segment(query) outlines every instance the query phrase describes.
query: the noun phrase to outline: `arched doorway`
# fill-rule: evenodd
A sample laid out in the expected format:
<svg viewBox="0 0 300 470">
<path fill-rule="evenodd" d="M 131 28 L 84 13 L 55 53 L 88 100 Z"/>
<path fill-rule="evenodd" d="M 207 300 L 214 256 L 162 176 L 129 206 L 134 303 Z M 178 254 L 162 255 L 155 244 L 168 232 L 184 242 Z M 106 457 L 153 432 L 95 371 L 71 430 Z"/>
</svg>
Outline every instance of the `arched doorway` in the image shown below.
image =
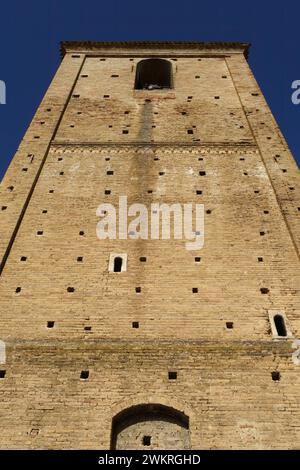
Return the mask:
<svg viewBox="0 0 300 470">
<path fill-rule="evenodd" d="M 114 417 L 112 422 L 111 449 L 123 450 L 170 449 L 179 450 L 190 449 L 189 422 L 189 418 L 184 413 L 167 406 L 156 404 L 143 404 L 128 408 L 122 411 Z"/>
</svg>

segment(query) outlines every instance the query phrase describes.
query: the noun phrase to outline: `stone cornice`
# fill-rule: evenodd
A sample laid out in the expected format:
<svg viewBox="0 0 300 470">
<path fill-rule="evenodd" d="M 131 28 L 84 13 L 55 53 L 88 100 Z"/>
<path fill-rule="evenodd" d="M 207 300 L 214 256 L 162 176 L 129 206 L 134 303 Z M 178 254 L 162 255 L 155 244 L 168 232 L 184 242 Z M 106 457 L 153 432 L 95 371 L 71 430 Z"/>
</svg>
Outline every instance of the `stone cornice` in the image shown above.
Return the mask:
<svg viewBox="0 0 300 470">
<path fill-rule="evenodd" d="M 108 152 L 112 153 L 133 152 L 140 152 L 183 153 L 189 153 L 193 152 L 206 154 L 211 153 L 218 154 L 241 153 L 241 152 L 250 154 L 259 153 L 258 147 L 252 143 L 205 143 L 194 145 L 196 144 L 185 144 L 173 142 L 167 143 L 126 143 L 122 144 L 110 143 L 74 143 L 53 141 L 51 144 L 51 152 L 59 153 L 70 152 Z"/>
<path fill-rule="evenodd" d="M 61 54 L 62 58 L 66 53 L 70 53 L 74 52 L 86 54 L 95 54 L 111 56 L 117 53 L 117 55 L 124 55 L 126 52 L 132 56 L 152 53 L 162 55 L 168 52 L 175 55 L 190 54 L 198 55 L 212 53 L 215 55 L 224 55 L 224 53 L 243 53 L 247 59 L 250 45 L 249 43 L 233 42 L 192 42 L 184 41 L 180 42 L 172 41 L 143 41 L 121 42 L 105 42 L 83 41 L 63 41 L 60 45 Z"/>
</svg>

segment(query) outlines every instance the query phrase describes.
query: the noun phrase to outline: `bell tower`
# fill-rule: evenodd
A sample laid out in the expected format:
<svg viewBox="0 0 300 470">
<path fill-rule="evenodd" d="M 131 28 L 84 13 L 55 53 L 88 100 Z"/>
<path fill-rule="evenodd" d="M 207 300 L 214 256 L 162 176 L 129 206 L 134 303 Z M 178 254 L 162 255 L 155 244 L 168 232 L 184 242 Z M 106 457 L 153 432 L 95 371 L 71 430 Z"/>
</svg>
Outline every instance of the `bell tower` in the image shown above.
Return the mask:
<svg viewBox="0 0 300 470">
<path fill-rule="evenodd" d="M 300 448 L 300 365 L 299 266 L 300 218 L 299 173 L 295 162 L 247 63 L 248 45 L 240 43 L 139 42 L 128 43 L 68 42 L 61 43 L 62 62 L 0 186 L 0 339 L 5 346 L 0 373 L 1 421 L 0 448 L 7 449 L 296 449 Z M 99 239 L 97 228 L 107 210 L 98 207 L 119 207 L 120 197 L 126 197 L 128 206 L 141 204 L 153 213 L 152 204 L 180 205 L 199 204 L 204 208 L 203 246 L 195 250 L 186 248 L 186 239 L 141 237 L 133 228 L 113 238 Z"/>
</svg>

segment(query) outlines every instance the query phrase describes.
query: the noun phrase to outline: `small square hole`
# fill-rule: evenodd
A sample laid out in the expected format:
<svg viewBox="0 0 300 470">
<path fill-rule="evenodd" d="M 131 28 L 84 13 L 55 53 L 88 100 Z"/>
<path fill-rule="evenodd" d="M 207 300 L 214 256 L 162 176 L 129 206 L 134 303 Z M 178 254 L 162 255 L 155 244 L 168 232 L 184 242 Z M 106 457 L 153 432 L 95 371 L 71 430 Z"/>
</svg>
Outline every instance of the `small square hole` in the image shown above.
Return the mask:
<svg viewBox="0 0 300 470">
<path fill-rule="evenodd" d="M 17 287 L 15 291 L 18 295 L 19 292 L 20 294 L 22 289 L 21 287 Z"/>
<path fill-rule="evenodd" d="M 45 214 L 48 212 L 47 210 L 43 210 L 42 213 Z"/>
<path fill-rule="evenodd" d="M 264 230 L 263 232 L 262 230 L 260 233 L 260 236 L 264 236 L 265 234 Z"/>
<path fill-rule="evenodd" d="M 132 328 L 137 329 L 139 328 L 139 322 L 135 322 L 137 321 L 133 322 L 132 323 Z"/>
<path fill-rule="evenodd" d="M 27 261 L 27 257 L 26 256 L 22 256 L 20 259 L 20 261 L 25 262 Z"/>
<path fill-rule="evenodd" d="M 89 371 L 88 371 L 84 370 L 86 371 L 81 371 L 80 378 L 82 380 L 87 380 L 89 377 Z"/>
<path fill-rule="evenodd" d="M 53 321 L 48 321 L 47 324 L 47 328 L 54 328 L 54 326 L 55 322 Z"/>
<path fill-rule="evenodd" d="M 92 327 L 90 326 L 85 326 L 84 329 L 84 331 L 91 331 L 92 329 Z"/>
<path fill-rule="evenodd" d="M 42 236 L 43 235 L 43 231 L 39 230 L 38 232 L 37 230 L 37 234 L 38 236 Z"/>
<path fill-rule="evenodd" d="M 199 175 L 201 176 L 205 176 L 206 174 L 206 172 L 204 171 L 199 171 Z"/>
<path fill-rule="evenodd" d="M 141 287 L 136 287 L 135 290 L 136 293 L 141 293 Z"/>
<path fill-rule="evenodd" d="M 7 210 L 7 206 L 2 206 L 1 209 L 3 211 Z"/>
<path fill-rule="evenodd" d="M 233 329 L 233 322 L 226 322 L 226 328 L 229 329 Z"/>
<path fill-rule="evenodd" d="M 194 293 L 198 293 L 198 288 L 194 287 L 193 289 L 192 287 L 192 292 Z"/>
<path fill-rule="evenodd" d="M 165 172 L 161 171 L 159 173 L 160 177 L 161 176 L 165 174 Z"/>
<path fill-rule="evenodd" d="M 258 257 L 258 262 L 263 262 L 263 257 Z"/>
<path fill-rule="evenodd" d="M 53 189 L 48 191 L 50 192 L 48 193 L 52 193 L 50 194 L 54 193 L 54 190 Z"/>
<path fill-rule="evenodd" d="M 278 371 L 273 371 L 271 372 L 272 380 L 275 381 L 280 381 L 281 375 L 280 377 L 280 372 Z"/>
<path fill-rule="evenodd" d="M 0 370 L 0 379 L 4 379 L 6 374 L 6 370 Z"/>
<path fill-rule="evenodd" d="M 122 133 L 124 134 L 128 134 L 130 132 L 127 130 L 123 130 Z"/>
<path fill-rule="evenodd" d="M 74 287 L 68 287 L 67 290 L 68 293 L 74 293 L 75 289 Z"/>
<path fill-rule="evenodd" d="M 261 294 L 268 294 L 269 293 L 269 289 L 264 287 L 262 288 L 260 288 Z"/>
<path fill-rule="evenodd" d="M 143 446 L 147 446 L 147 447 L 151 445 L 151 436 L 145 435 L 142 440 Z"/>
<path fill-rule="evenodd" d="M 200 263 L 201 261 L 201 257 L 195 257 L 195 261 L 196 263 Z"/>
<path fill-rule="evenodd" d="M 111 190 L 105 190 L 105 195 L 110 195 L 111 194 Z"/>
<path fill-rule="evenodd" d="M 77 262 L 82 262 L 83 261 L 83 257 L 82 256 L 78 256 L 80 257 L 77 257 Z"/>
<path fill-rule="evenodd" d="M 85 232 L 84 231 L 80 231 L 79 234 L 80 236 L 84 236 L 85 234 Z"/>
<path fill-rule="evenodd" d="M 113 175 L 114 173 L 114 171 L 110 170 L 108 170 L 107 173 L 107 175 Z"/>
<path fill-rule="evenodd" d="M 169 381 L 170 380 L 177 380 L 177 372 L 173 371 L 169 371 L 168 374 Z"/>
<path fill-rule="evenodd" d="M 202 195 L 202 190 L 196 190 L 196 194 L 198 195 Z"/>
<path fill-rule="evenodd" d="M 193 134 L 193 130 L 192 129 L 188 129 L 187 132 L 189 134 Z"/>
</svg>

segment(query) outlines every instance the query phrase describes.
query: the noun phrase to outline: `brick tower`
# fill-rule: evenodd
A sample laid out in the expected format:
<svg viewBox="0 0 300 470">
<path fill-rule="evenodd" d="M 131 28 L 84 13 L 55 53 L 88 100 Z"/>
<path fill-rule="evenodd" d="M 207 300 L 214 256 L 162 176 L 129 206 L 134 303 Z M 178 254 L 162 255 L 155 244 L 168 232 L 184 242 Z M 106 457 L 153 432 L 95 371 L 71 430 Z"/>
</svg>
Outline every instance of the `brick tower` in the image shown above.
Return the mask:
<svg viewBox="0 0 300 470">
<path fill-rule="evenodd" d="M 291 449 L 300 447 L 300 341 L 299 278 L 300 207 L 298 169 L 246 61 L 248 45 L 237 43 L 168 43 L 150 42 L 116 43 L 68 42 L 62 44 L 62 62 L 1 184 L 0 225 L 1 282 L 0 287 L 2 358 L 0 368 L 1 424 L 0 447 L 34 449 Z M 186 251 L 183 240 L 97 239 L 97 207 L 102 203 L 118 204 L 119 195 L 126 195 L 129 203 L 202 203 L 205 209 L 205 241 L 202 250 Z"/>
</svg>

